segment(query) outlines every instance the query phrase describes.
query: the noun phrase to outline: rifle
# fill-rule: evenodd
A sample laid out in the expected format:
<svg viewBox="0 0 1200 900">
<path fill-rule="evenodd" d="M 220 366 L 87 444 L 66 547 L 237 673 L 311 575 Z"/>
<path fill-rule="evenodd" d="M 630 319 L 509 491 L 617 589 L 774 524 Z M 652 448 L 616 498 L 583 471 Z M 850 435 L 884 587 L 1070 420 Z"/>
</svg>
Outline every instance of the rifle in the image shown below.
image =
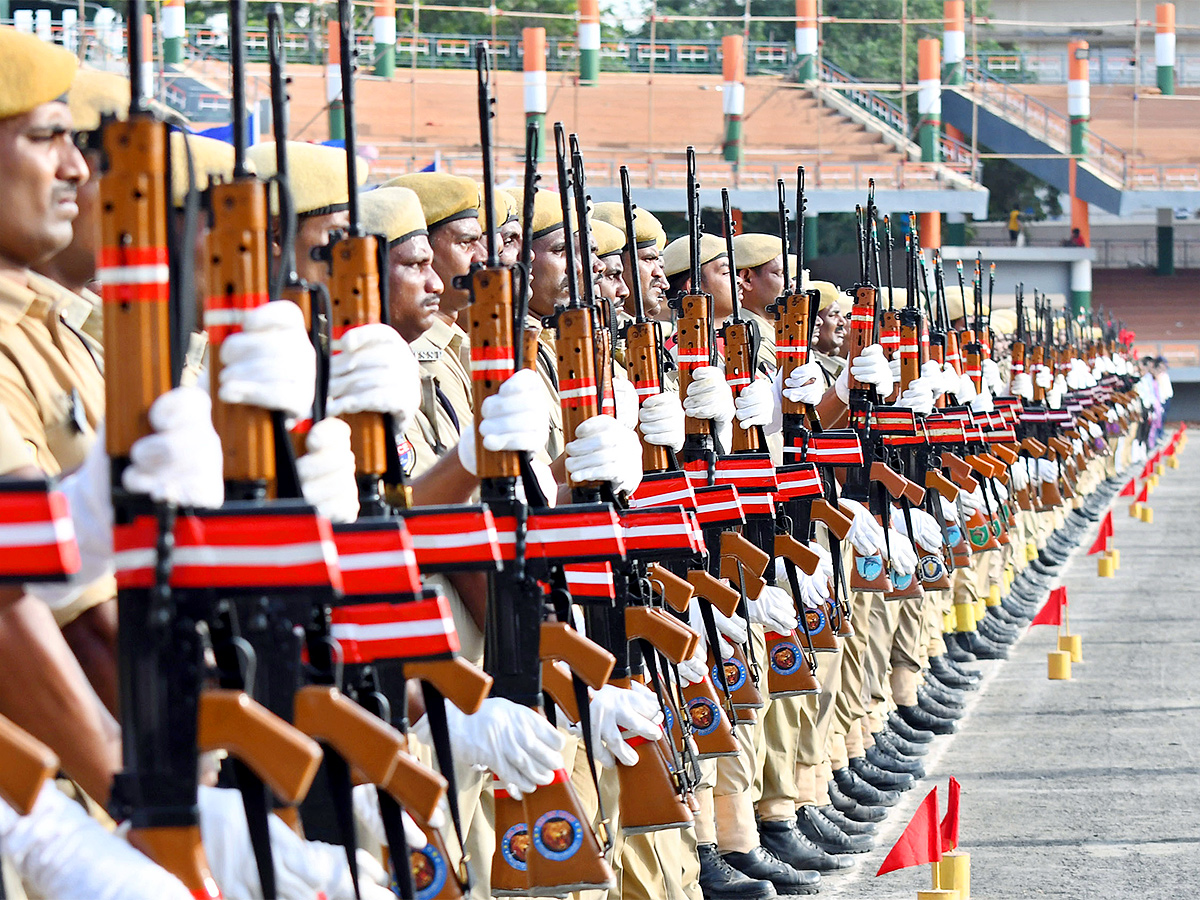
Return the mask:
<svg viewBox="0 0 1200 900">
<path fill-rule="evenodd" d="M 599 690 L 611 673 L 613 657 L 560 623 L 544 623 L 547 597 L 537 581 L 563 553 L 562 548 L 538 537 L 562 511 L 572 516 L 578 509 L 546 510 L 533 477 L 522 477 L 522 461 L 513 453 L 487 451 L 478 432 L 484 400 L 497 392 L 523 355 L 523 342 L 515 341 L 517 314 L 513 302 L 513 272 L 499 264 L 492 219 L 491 120 L 494 113 L 486 43 L 476 44 L 480 123 L 484 165 L 486 260 L 473 265 L 466 281 L 472 297 L 469 309 L 478 469 L 482 500 L 497 513 L 497 525 L 514 535 L 501 572 L 489 572 L 484 667 L 493 678 L 493 693 L 540 711 L 542 707 L 541 661 L 563 657 L 589 686 Z M 609 887 L 614 876 L 601 854 L 600 844 L 570 784 L 568 772 L 561 771 L 553 783 L 516 802 L 502 790 L 496 790 L 496 827 L 500 840 L 492 865 L 492 891 L 514 893 Z M 525 205 L 528 212 L 535 187 L 536 133 L 527 137 Z M 599 562 L 621 554 L 620 535 L 597 552 Z M 555 593 L 562 613 L 569 603 L 559 578 Z M 534 504 L 519 501 L 516 490 L 519 478 Z M 528 278 L 522 280 L 520 323 L 527 301 Z M 590 739 L 590 716 L 584 715 L 580 723 Z M 586 708 L 586 690 L 576 685 L 577 694 Z M 608 506 L 608 520 L 615 523 L 615 516 Z"/>
</svg>

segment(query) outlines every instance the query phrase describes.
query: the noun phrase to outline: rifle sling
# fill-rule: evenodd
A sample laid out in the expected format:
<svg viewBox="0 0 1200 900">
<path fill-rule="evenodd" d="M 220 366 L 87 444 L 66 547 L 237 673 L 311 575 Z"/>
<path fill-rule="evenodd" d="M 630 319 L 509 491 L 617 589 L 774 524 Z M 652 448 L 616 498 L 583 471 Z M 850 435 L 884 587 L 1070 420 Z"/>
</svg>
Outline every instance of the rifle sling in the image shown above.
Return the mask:
<svg viewBox="0 0 1200 900">
<path fill-rule="evenodd" d="M 230 762 L 238 791 L 241 796 L 246 817 L 251 844 L 260 880 L 262 895 L 267 900 L 274 900 L 276 893 L 275 873 L 269 831 L 270 806 L 267 789 L 260 778 L 240 759 L 230 758 Z"/>
<path fill-rule="evenodd" d="M 459 806 L 455 771 L 454 767 L 445 706 L 445 698 L 435 686 L 422 680 L 421 684 L 430 731 L 439 768 L 447 782 L 447 797 L 456 838 L 464 855 L 466 850 Z M 464 892 L 469 892 L 470 886 L 469 870 L 464 865 L 465 879 L 458 879 Z"/>
<path fill-rule="evenodd" d="M 405 900 L 413 900 L 415 893 L 412 877 L 410 853 L 405 834 L 400 804 L 386 791 L 379 787 L 375 787 L 381 818 L 390 851 L 392 866 L 401 898 Z"/>
<path fill-rule="evenodd" d="M 323 745 L 327 779 L 333 805 L 338 833 L 338 841 L 344 849 L 346 855 L 356 900 L 361 900 L 356 852 L 357 848 L 356 826 L 354 821 L 351 774 L 349 764 L 330 745 Z"/>
</svg>

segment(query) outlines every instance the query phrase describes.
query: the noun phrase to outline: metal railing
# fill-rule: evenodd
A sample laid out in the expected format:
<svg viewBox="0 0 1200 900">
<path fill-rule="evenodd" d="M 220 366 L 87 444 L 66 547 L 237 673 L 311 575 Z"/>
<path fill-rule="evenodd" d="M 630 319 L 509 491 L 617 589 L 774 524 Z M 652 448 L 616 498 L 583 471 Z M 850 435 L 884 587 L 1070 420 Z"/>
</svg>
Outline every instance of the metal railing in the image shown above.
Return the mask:
<svg viewBox="0 0 1200 900">
<path fill-rule="evenodd" d="M 1092 264 L 1094 268 L 1109 269 L 1156 269 L 1158 264 L 1157 240 L 1153 238 L 1133 239 L 1114 239 L 1105 238 L 1093 240 L 1090 246 L 1096 252 Z M 1174 256 L 1176 269 L 1200 268 L 1200 240 L 1177 238 L 1174 242 Z M 977 236 L 971 241 L 972 245 L 989 246 L 1010 246 L 1008 237 Z M 1053 247 L 1062 246 L 1062 241 L 1050 240 L 1026 239 L 1025 247 Z"/>
<path fill-rule="evenodd" d="M 1066 84 L 1068 71 L 1068 55 L 1065 48 L 1060 51 L 1046 51 L 1042 50 L 986 52 L 967 57 L 967 66 L 1011 82 L 1054 84 Z M 1089 52 L 1089 72 L 1093 84 L 1133 84 L 1138 81 L 1143 85 L 1150 86 L 1156 83 L 1156 62 L 1152 44 L 1142 52 L 1140 60 L 1140 72 L 1136 72 L 1133 48 L 1091 48 Z M 1200 84 L 1200 54 L 1176 54 L 1175 69 L 1176 85 L 1183 86 Z"/>
</svg>

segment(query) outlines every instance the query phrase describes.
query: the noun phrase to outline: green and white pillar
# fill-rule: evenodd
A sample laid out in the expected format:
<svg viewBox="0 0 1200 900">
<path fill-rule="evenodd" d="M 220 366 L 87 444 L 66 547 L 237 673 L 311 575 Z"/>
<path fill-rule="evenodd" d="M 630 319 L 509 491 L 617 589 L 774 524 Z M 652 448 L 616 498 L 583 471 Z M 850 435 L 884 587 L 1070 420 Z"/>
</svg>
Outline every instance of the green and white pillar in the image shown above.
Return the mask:
<svg viewBox="0 0 1200 900">
<path fill-rule="evenodd" d="M 738 34 L 724 36 L 722 40 L 723 66 L 723 109 L 725 125 L 724 160 L 739 164 L 742 160 L 742 121 L 745 103 L 745 61 L 743 35 Z"/>
<path fill-rule="evenodd" d="M 545 128 L 545 117 L 547 110 L 546 33 L 544 27 L 525 27 L 522 33 L 523 50 L 524 100 L 526 123 L 535 122 L 539 125 L 538 159 L 544 159 L 547 140 Z"/>
<path fill-rule="evenodd" d="M 1162 94 L 1168 96 L 1175 95 L 1175 85 L 1176 32 L 1175 23 L 1175 3 L 1166 2 L 1157 4 L 1156 13 L 1155 53 L 1157 73 L 1157 84 Z"/>
<path fill-rule="evenodd" d="M 918 134 L 922 163 L 937 163 L 940 159 L 941 106 L 940 45 L 937 38 L 921 38 L 918 44 Z"/>
<path fill-rule="evenodd" d="M 153 57 L 154 39 L 154 28 L 153 17 L 148 13 L 144 13 L 142 19 L 142 48 L 142 57 L 140 64 L 143 99 L 149 100 L 154 98 L 156 92 L 155 87 L 155 70 Z"/>
<path fill-rule="evenodd" d="M 805 261 L 809 263 L 819 255 L 819 214 L 810 214 L 805 216 L 804 229 L 804 243 L 803 252 Z"/>
<path fill-rule="evenodd" d="M 1086 155 L 1086 136 L 1090 117 L 1089 44 L 1085 41 L 1071 41 L 1068 46 L 1068 112 L 1070 124 L 1071 153 L 1076 156 Z"/>
<path fill-rule="evenodd" d="M 186 33 L 185 0 L 166 0 L 162 8 L 161 29 L 163 40 L 163 56 L 165 64 L 179 64 L 183 62 Z"/>
<path fill-rule="evenodd" d="M 796 14 L 795 47 L 798 60 L 798 80 L 802 83 L 814 81 L 818 78 L 817 60 L 818 56 L 818 31 L 817 0 L 796 0 Z"/>
<path fill-rule="evenodd" d="M 395 72 L 396 49 L 396 7 L 395 0 L 375 0 L 373 26 L 374 48 L 374 75 L 390 79 Z"/>
<path fill-rule="evenodd" d="M 598 80 L 600 68 L 600 50 L 601 40 L 599 6 L 599 0 L 579 0 L 580 19 L 578 44 L 579 50 L 579 73 L 581 85 L 595 85 Z"/>
<path fill-rule="evenodd" d="M 1092 280 L 1092 270 L 1091 261 L 1086 259 L 1072 261 L 1070 275 L 1070 303 L 1073 314 L 1089 313 L 1091 308 Z"/>
<path fill-rule="evenodd" d="M 344 106 L 342 96 L 340 25 L 336 19 L 332 19 L 328 21 L 327 40 L 327 61 L 325 69 L 325 80 L 330 140 L 345 140 L 344 115 Z"/>
<path fill-rule="evenodd" d="M 1156 230 L 1157 246 L 1157 275 L 1175 275 L 1174 246 L 1174 210 L 1169 208 L 1159 208 L 1157 212 L 1157 226 Z"/>
</svg>

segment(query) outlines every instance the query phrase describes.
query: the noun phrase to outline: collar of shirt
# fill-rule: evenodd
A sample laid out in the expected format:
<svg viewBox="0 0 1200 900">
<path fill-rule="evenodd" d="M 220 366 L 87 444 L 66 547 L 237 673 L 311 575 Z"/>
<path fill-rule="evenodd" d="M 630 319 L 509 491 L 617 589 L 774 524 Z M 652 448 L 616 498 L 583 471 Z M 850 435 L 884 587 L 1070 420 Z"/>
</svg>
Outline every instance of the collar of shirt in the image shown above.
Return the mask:
<svg viewBox="0 0 1200 900">
<path fill-rule="evenodd" d="M 40 297 L 32 288 L 27 280 L 23 283 L 10 276 L 0 276 L 0 325 L 14 325 L 25 315 Z"/>
<path fill-rule="evenodd" d="M 440 317 L 435 317 L 433 325 L 411 345 L 414 353 L 419 361 L 433 361 L 439 359 L 444 352 L 455 354 L 465 335 L 461 328 L 454 324 L 447 323 Z"/>
</svg>

